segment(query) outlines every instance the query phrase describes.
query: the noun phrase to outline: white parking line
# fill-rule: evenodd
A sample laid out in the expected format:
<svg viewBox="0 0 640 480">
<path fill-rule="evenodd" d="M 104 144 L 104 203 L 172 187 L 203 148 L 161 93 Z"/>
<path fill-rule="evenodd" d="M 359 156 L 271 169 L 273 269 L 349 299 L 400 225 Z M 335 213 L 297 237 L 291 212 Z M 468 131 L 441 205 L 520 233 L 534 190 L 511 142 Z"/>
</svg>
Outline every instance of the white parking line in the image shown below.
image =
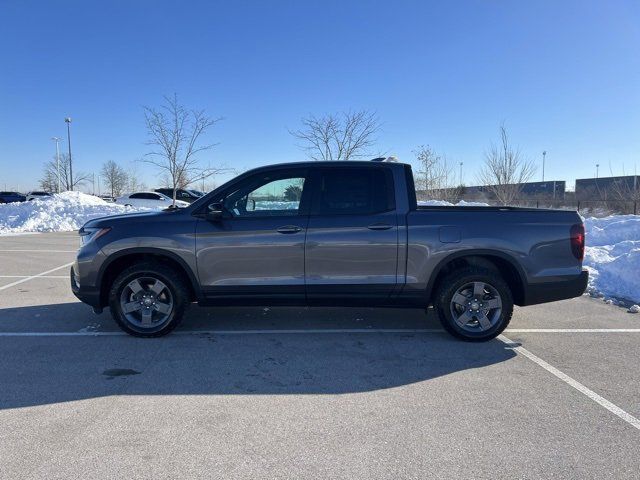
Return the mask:
<svg viewBox="0 0 640 480">
<path fill-rule="evenodd" d="M 443 329 L 382 329 L 378 328 L 362 329 L 344 329 L 291 329 L 215 330 L 187 330 L 175 331 L 170 335 L 251 335 L 274 334 L 336 334 L 353 333 L 357 334 L 366 333 L 389 334 L 444 333 Z M 75 332 L 0 332 L 0 337 L 61 336 L 126 336 L 126 332 L 84 331 Z M 512 329 L 504 332 L 511 333 L 614 333 L 640 333 L 640 329 Z"/>
<path fill-rule="evenodd" d="M 518 353 L 524 356 L 558 378 L 583 394 L 606 409 L 634 427 L 640 430 L 640 420 L 630 414 L 608 400 L 588 388 L 579 382 L 551 365 L 517 343 L 512 341 L 504 335 L 501 335 L 497 338 Z"/>
<path fill-rule="evenodd" d="M 595 328 L 591 329 L 585 328 L 550 328 L 528 329 L 519 329 L 508 329 L 504 332 L 511 333 L 636 333 L 640 332 L 640 328 Z"/>
<path fill-rule="evenodd" d="M 211 330 L 177 331 L 172 332 L 171 335 L 239 335 L 248 334 L 253 335 L 276 334 L 316 334 L 375 333 L 379 334 L 386 333 L 444 333 L 444 330 L 434 329 L 288 329 L 261 329 L 259 330 Z M 76 332 L 0 332 L 0 337 L 27 337 L 31 336 L 35 337 L 60 336 L 127 336 L 128 334 L 119 331 L 113 332 L 95 331 L 97 332 L 83 331 Z"/>
<path fill-rule="evenodd" d="M 0 249 L 0 253 L 10 253 L 14 252 L 29 253 L 77 253 L 77 250 L 55 250 L 35 249 Z"/>
<path fill-rule="evenodd" d="M 33 277 L 34 278 L 40 278 L 49 279 L 53 278 L 58 279 L 69 279 L 69 275 L 39 275 L 41 276 Z M 0 278 L 27 278 L 30 276 L 26 275 L 0 275 Z"/>
<path fill-rule="evenodd" d="M 20 284 L 28 281 L 35 278 L 41 277 L 58 270 L 73 265 L 73 261 L 46 271 L 41 273 L 23 278 L 19 280 L 0 287 L 0 290 L 4 290 Z"/>
</svg>

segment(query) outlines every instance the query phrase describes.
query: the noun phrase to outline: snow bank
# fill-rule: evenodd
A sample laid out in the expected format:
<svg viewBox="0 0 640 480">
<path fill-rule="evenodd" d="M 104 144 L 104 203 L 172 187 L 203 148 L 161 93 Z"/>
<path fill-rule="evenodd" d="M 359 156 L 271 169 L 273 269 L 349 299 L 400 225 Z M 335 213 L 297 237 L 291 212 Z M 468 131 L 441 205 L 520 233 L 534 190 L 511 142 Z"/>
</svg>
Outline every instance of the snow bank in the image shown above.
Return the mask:
<svg viewBox="0 0 640 480">
<path fill-rule="evenodd" d="M 586 247 L 584 264 L 590 271 L 589 291 L 592 295 L 610 297 L 630 300 L 636 302 L 640 302 L 640 215 L 613 215 L 602 218 L 589 217 L 584 220 L 586 232 Z"/>
<path fill-rule="evenodd" d="M 104 216 L 141 211 L 149 211 L 150 209 L 133 208 L 107 202 L 97 197 L 79 192 L 65 192 L 60 194 L 56 194 L 53 198 L 19 203 L 0 204 L 0 235 L 13 234 L 27 232 L 34 232 L 71 231 L 79 229 L 85 222 L 91 219 Z"/>
<path fill-rule="evenodd" d="M 447 201 L 441 200 L 429 200 L 425 201 L 418 201 L 418 205 L 423 206 L 489 206 L 489 204 L 480 202 L 470 202 L 462 200 L 455 204 Z"/>
<path fill-rule="evenodd" d="M 255 210 L 293 210 L 298 208 L 300 201 L 274 201 L 260 200 L 255 202 Z"/>
</svg>

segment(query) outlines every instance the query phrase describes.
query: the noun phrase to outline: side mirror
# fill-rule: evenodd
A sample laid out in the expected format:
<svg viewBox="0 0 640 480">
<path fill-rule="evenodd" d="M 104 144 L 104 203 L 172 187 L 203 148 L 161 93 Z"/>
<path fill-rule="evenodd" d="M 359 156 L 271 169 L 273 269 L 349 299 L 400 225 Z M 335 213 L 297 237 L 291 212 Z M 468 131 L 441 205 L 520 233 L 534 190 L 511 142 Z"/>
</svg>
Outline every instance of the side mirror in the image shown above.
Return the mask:
<svg viewBox="0 0 640 480">
<path fill-rule="evenodd" d="M 208 206 L 206 215 L 206 219 L 210 221 L 219 221 L 223 218 L 224 208 L 222 203 L 213 203 Z"/>
</svg>

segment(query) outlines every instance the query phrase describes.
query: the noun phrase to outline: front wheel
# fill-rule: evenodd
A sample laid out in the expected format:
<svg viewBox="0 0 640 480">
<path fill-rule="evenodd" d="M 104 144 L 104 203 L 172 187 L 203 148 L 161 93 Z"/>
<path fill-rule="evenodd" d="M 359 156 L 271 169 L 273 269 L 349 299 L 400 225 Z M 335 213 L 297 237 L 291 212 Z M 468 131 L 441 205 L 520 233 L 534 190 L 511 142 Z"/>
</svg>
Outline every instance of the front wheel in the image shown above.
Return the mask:
<svg viewBox="0 0 640 480">
<path fill-rule="evenodd" d="M 451 272 L 442 280 L 436 294 L 434 305 L 442 325 L 450 334 L 467 341 L 485 341 L 495 338 L 506 328 L 510 321 L 513 310 L 513 301 L 510 289 L 499 274 L 492 270 L 471 267 Z"/>
<path fill-rule="evenodd" d="M 113 318 L 124 331 L 134 336 L 145 337 L 156 337 L 165 335 L 172 331 L 181 321 L 189 301 L 189 291 L 181 275 L 170 267 L 157 263 L 142 263 L 130 267 L 121 272 L 114 281 L 111 287 L 109 295 L 109 305 Z"/>
</svg>

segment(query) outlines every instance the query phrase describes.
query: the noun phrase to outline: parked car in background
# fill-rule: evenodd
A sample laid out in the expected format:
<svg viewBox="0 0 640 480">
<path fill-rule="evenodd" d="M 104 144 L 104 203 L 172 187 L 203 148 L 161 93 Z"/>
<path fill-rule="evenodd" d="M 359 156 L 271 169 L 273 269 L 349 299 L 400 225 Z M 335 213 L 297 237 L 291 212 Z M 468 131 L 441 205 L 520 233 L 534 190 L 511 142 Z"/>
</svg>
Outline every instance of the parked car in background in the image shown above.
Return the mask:
<svg viewBox="0 0 640 480">
<path fill-rule="evenodd" d="M 171 198 L 158 192 L 146 191 L 142 192 L 136 192 L 124 195 L 115 199 L 115 203 L 127 206 L 146 207 L 153 208 L 162 207 L 166 208 L 174 204 Z M 176 207 L 185 207 L 189 205 L 189 203 L 181 200 L 176 200 Z"/>
<path fill-rule="evenodd" d="M 0 203 L 25 202 L 26 196 L 18 192 L 6 191 L 0 191 Z"/>
<path fill-rule="evenodd" d="M 107 305 L 120 328 L 133 335 L 150 337 L 168 334 L 180 321 L 188 305 L 195 300 L 202 305 L 238 305 L 387 306 L 425 309 L 432 304 L 445 329 L 462 340 L 483 341 L 496 337 L 509 325 L 514 305 L 525 306 L 580 296 L 587 286 L 588 273 L 582 269 L 585 236 L 582 220 L 575 211 L 483 206 L 418 206 L 411 167 L 400 163 L 350 161 L 281 164 L 247 171 L 186 208 L 102 218 L 88 221 L 79 231 L 83 242 L 70 274 L 73 293 L 100 313 Z"/>
<path fill-rule="evenodd" d="M 44 200 L 52 198 L 53 196 L 50 192 L 42 191 L 32 191 L 26 194 L 26 201 L 39 200 Z"/>
<path fill-rule="evenodd" d="M 100 196 L 98 197 L 107 202 L 111 202 L 111 203 L 115 202 L 115 197 L 109 196 L 111 195 L 103 195 L 98 195 Z"/>
<path fill-rule="evenodd" d="M 204 196 L 206 193 L 201 191 L 190 189 L 189 188 L 189 192 L 191 192 L 200 197 Z"/>
<path fill-rule="evenodd" d="M 184 201 L 190 204 L 199 199 L 203 195 L 198 195 L 192 190 L 180 189 L 176 189 L 176 200 Z M 173 198 L 173 189 L 169 188 L 159 188 L 154 191 L 164 195 L 170 198 Z"/>
</svg>

